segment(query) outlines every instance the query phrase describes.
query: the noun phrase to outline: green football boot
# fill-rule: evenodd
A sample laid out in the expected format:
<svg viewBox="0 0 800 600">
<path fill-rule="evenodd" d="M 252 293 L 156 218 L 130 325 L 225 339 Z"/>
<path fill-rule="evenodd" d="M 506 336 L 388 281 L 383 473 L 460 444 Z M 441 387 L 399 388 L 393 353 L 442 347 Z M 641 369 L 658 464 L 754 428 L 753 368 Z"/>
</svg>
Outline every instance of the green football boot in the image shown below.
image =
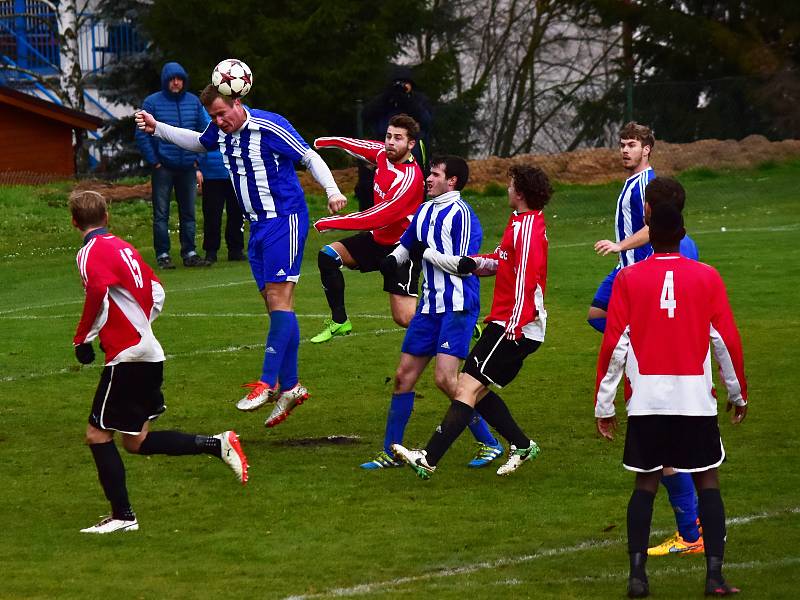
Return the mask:
<svg viewBox="0 0 800 600">
<path fill-rule="evenodd" d="M 352 325 L 349 319 L 342 323 L 337 323 L 330 319 L 326 319 L 324 329 L 318 334 L 310 339 L 310 343 L 321 343 L 329 341 L 334 337 L 348 335 L 352 330 Z"/>
</svg>

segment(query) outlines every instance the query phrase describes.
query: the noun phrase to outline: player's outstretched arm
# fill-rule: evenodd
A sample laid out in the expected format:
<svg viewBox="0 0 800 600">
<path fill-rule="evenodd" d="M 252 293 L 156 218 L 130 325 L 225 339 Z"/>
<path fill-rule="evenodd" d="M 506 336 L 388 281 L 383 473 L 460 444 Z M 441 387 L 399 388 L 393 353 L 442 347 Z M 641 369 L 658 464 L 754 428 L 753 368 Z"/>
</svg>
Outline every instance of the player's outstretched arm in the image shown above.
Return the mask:
<svg viewBox="0 0 800 600">
<path fill-rule="evenodd" d="M 347 199 L 340 191 L 336 183 L 332 173 L 327 165 L 317 152 L 312 149 L 308 149 L 303 156 L 301 160 L 302 164 L 306 167 L 320 186 L 323 187 L 328 197 L 328 210 L 331 215 L 336 214 L 347 205 Z"/>
<path fill-rule="evenodd" d="M 140 110 L 135 113 L 135 122 L 138 129 L 146 133 L 151 135 L 155 133 L 156 125 L 157 122 L 151 114 L 144 110 Z"/>
</svg>

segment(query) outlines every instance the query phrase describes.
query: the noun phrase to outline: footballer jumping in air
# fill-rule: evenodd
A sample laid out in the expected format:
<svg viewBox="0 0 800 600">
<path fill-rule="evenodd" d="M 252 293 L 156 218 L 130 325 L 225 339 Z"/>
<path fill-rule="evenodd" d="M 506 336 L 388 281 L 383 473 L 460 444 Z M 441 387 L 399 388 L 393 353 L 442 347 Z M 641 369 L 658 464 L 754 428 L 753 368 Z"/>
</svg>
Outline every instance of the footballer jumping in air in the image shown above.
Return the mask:
<svg viewBox="0 0 800 600">
<path fill-rule="evenodd" d="M 308 397 L 308 391 L 299 381 L 298 370 L 299 326 L 294 310 L 294 289 L 298 280 L 309 223 L 308 208 L 294 166 L 295 161 L 304 164 L 327 193 L 330 212 L 337 212 L 346 202 L 324 161 L 302 138 L 285 118 L 275 113 L 244 107 L 241 98 L 223 94 L 211 83 L 202 92 L 200 98 L 212 120 L 202 134 L 158 122 L 144 110 L 136 113 L 136 122 L 139 129 L 191 151 L 200 152 L 217 148 L 221 151 L 241 208 L 250 225 L 248 255 L 253 276 L 270 317 L 261 374 L 258 380 L 246 386 L 252 390 L 236 404 L 241 411 L 254 411 L 268 402 L 275 402 L 275 407 L 265 423 L 268 428 L 279 424 Z"/>
<path fill-rule="evenodd" d="M 332 315 L 322 332 L 311 339 L 312 344 L 326 342 L 334 337 L 350 333 L 352 325 L 347 316 L 344 297 L 345 281 L 340 268 L 358 269 L 362 272 L 378 271 L 383 258 L 396 248 L 400 237 L 409 225 L 411 217 L 424 198 L 424 178 L 420 167 L 411 153 L 419 134 L 419 126 L 414 119 L 403 113 L 390 118 L 384 142 L 371 141 L 340 137 L 326 137 L 315 140 L 315 148 L 337 147 L 376 166 L 374 178 L 374 205 L 366 210 L 342 216 L 332 216 L 320 219 L 314 225 L 318 231 L 339 230 L 356 230 L 360 233 L 326 245 L 319 251 L 318 260 L 321 280 Z M 384 277 L 384 289 L 389 295 L 392 316 L 398 325 L 407 327 L 415 312 L 420 265 L 410 260 L 397 272 Z"/>
</svg>

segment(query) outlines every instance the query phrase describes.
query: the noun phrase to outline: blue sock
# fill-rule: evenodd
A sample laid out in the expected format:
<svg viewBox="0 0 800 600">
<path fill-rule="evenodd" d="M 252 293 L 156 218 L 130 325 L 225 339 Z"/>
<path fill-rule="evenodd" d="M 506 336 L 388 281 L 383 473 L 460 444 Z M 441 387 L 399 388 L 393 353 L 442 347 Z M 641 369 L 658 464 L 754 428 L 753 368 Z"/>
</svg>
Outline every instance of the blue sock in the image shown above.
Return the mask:
<svg viewBox="0 0 800 600">
<path fill-rule="evenodd" d="M 288 390 L 294 387 L 298 382 L 298 354 L 300 338 L 299 324 L 295 313 L 291 311 L 290 315 L 289 332 L 289 336 L 283 360 L 279 370 L 279 382 L 283 390 Z"/>
<path fill-rule="evenodd" d="M 586 319 L 589 325 L 599 332 L 604 333 L 606 326 L 606 318 L 605 317 L 601 318 Z"/>
<path fill-rule="evenodd" d="M 402 443 L 404 434 L 405 428 L 411 416 L 414 404 L 415 394 L 414 390 L 406 393 L 393 394 L 389 410 L 387 416 L 387 420 L 385 433 L 384 448 L 387 453 L 391 454 L 390 446 L 394 443 Z"/>
<path fill-rule="evenodd" d="M 270 315 L 271 322 L 266 341 L 261 381 L 273 386 L 277 383 L 279 371 L 282 365 L 292 334 L 296 317 L 292 311 L 272 311 Z"/>
<path fill-rule="evenodd" d="M 697 523 L 697 500 L 693 481 L 690 473 L 677 473 L 673 475 L 662 477 L 662 482 L 667 490 L 670 502 L 674 511 L 678 530 L 682 538 L 690 543 L 698 540 L 700 534 Z"/>
<path fill-rule="evenodd" d="M 476 410 L 474 415 L 468 426 L 477 441 L 490 446 L 496 446 L 499 441 L 495 438 L 486 422 Z"/>
</svg>

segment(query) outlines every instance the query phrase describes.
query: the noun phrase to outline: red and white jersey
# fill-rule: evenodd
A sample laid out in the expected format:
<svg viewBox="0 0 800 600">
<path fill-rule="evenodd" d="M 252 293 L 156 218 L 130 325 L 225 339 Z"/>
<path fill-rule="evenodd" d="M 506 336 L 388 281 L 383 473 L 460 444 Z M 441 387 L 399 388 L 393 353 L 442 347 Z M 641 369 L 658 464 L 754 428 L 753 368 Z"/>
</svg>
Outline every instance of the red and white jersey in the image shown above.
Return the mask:
<svg viewBox="0 0 800 600">
<path fill-rule="evenodd" d="M 512 213 L 499 246 L 492 254 L 479 255 L 477 274 L 481 276 L 497 272 L 491 311 L 485 321 L 498 323 L 505 328 L 507 337 L 517 339 L 523 336 L 540 342 L 544 340 L 547 314 L 544 305 L 547 270 L 548 242 L 543 210 Z"/>
<path fill-rule="evenodd" d="M 628 415 L 665 415 L 710 416 L 717 414 L 717 403 L 713 392 L 709 338 L 731 403 L 742 405 L 748 401 L 741 343 L 722 279 L 714 268 L 676 253 L 659 253 L 621 270 L 614 281 L 607 317 L 607 322 L 597 366 L 595 417 L 607 417 L 615 414 L 614 403 L 617 386 L 624 372 L 630 381 L 632 394 L 627 401 Z"/>
<path fill-rule="evenodd" d="M 77 254 L 77 264 L 86 294 L 82 315 L 72 342 L 76 345 L 88 342 L 99 336 L 100 342 L 106 353 L 106 365 L 112 365 L 122 362 L 159 362 L 165 359 L 162 348 L 152 332 L 151 323 L 159 314 L 163 306 L 165 293 L 161 283 L 133 246 L 101 229 L 87 235 L 85 244 Z"/>
<path fill-rule="evenodd" d="M 373 190 L 374 194 L 374 206 L 366 210 L 341 216 L 336 215 L 320 219 L 313 225 L 318 231 L 335 230 L 349 230 L 372 231 L 375 241 L 383 245 L 395 245 L 410 223 L 414 213 L 424 199 L 424 179 L 421 169 L 412 156 L 408 162 L 397 164 L 387 160 L 384 143 L 344 137 L 323 137 L 315 140 L 314 148 L 337 147 L 343 149 L 352 155 L 376 165 Z"/>
</svg>

